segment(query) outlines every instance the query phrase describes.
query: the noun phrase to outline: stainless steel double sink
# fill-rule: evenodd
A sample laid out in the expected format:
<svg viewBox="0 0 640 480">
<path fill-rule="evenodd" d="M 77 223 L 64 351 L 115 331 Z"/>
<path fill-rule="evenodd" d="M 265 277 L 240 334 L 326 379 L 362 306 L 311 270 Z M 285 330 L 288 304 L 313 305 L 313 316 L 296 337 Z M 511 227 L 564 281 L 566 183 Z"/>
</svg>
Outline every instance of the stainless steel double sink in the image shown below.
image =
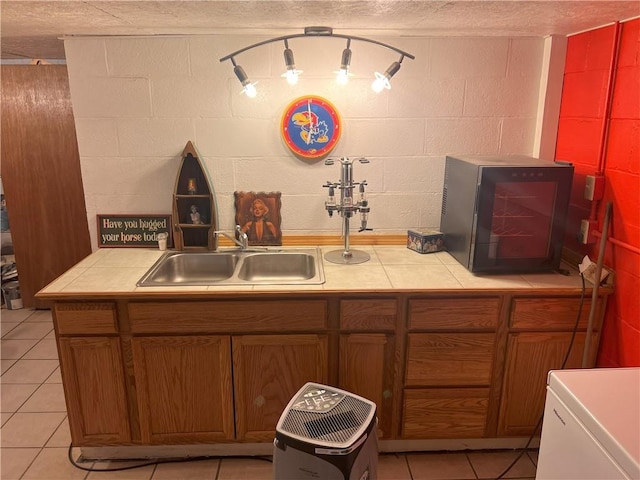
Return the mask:
<svg viewBox="0 0 640 480">
<path fill-rule="evenodd" d="M 166 252 L 136 284 L 141 287 L 160 286 L 244 285 L 260 284 L 265 285 L 316 285 L 324 283 L 325 279 L 322 263 L 322 256 L 319 248 L 292 249 L 252 250 L 229 250 L 218 252 Z"/>
</svg>

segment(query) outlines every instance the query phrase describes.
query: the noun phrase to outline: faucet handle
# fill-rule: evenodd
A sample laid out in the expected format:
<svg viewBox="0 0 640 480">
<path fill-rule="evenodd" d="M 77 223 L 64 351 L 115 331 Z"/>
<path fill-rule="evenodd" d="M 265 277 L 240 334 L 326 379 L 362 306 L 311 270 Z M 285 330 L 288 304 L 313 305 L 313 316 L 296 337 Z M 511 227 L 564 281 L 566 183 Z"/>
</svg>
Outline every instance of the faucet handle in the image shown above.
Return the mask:
<svg viewBox="0 0 640 480">
<path fill-rule="evenodd" d="M 240 225 L 236 225 L 235 229 L 237 238 L 240 242 L 242 250 L 246 250 L 248 247 L 248 235 L 244 232 L 243 232 L 241 227 Z"/>
</svg>

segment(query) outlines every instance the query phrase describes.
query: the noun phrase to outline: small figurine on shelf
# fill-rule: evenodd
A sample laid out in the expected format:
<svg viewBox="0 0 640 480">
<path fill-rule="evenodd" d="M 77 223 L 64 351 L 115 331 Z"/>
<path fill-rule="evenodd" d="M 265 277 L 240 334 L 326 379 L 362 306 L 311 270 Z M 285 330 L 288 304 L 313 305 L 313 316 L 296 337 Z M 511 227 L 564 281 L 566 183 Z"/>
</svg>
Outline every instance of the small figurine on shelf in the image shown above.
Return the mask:
<svg viewBox="0 0 640 480">
<path fill-rule="evenodd" d="M 197 193 L 196 180 L 195 178 L 189 178 L 188 181 L 187 189 L 189 194 L 191 195 L 195 195 Z"/>
<path fill-rule="evenodd" d="M 196 205 L 191 205 L 190 208 L 190 223 L 195 225 L 199 225 L 204 224 L 204 222 L 200 214 Z"/>
</svg>

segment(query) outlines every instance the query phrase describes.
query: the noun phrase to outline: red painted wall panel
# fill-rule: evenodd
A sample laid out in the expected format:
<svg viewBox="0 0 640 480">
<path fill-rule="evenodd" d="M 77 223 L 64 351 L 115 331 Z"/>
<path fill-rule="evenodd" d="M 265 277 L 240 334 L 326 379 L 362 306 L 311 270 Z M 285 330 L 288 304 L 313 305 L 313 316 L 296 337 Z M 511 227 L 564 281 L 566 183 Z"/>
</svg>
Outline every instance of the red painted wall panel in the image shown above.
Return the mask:
<svg viewBox="0 0 640 480">
<path fill-rule="evenodd" d="M 614 96 L 612 104 L 611 118 L 620 119 L 637 119 L 640 115 L 640 66 L 634 66 L 618 68 L 616 74 Z"/>
<path fill-rule="evenodd" d="M 613 25 L 596 30 L 591 31 L 570 37 L 566 58 L 565 67 L 565 73 L 574 72 L 581 72 L 589 70 L 608 69 L 611 50 L 611 41 L 613 33 Z"/>
<path fill-rule="evenodd" d="M 636 119 L 625 119 L 621 120 L 615 119 L 611 120 L 609 135 L 609 140 L 606 153 L 607 165 L 607 169 L 637 174 L 640 174 L 640 120 Z"/>
<path fill-rule="evenodd" d="M 583 118 L 560 118 L 558 129 L 558 138 L 556 148 L 556 158 L 565 160 L 591 168 L 597 164 L 601 130 L 602 126 L 602 121 L 597 119 Z"/>
<path fill-rule="evenodd" d="M 575 239 L 580 220 L 588 217 L 593 203 L 583 199 L 585 175 L 595 175 L 601 162 L 605 179 L 605 195 L 603 201 L 595 203 L 597 220 L 602 226 L 605 203 L 609 201 L 613 202 L 613 214 L 609 236 L 619 243 L 608 242 L 604 263 L 616 272 L 615 292 L 609 299 L 601 340 L 598 362 L 598 366 L 640 366 L 640 255 L 634 250 L 640 247 L 640 18 L 621 23 L 618 62 L 614 80 L 609 122 L 599 120 L 606 112 L 606 89 L 613 52 L 615 25 L 569 37 L 568 43 L 556 154 L 557 159 L 573 161 L 576 166 L 565 246 L 581 255 L 588 254 L 595 262 L 598 252 L 598 245 L 581 246 Z M 604 157 L 600 159 L 600 142 L 606 138 Z M 608 123 L 608 132 L 606 137 L 604 127 Z"/>
<path fill-rule="evenodd" d="M 605 96 L 607 77 L 607 72 L 603 70 L 598 71 L 589 71 L 566 74 L 564 78 L 563 90 L 560 114 L 561 118 L 573 117 L 586 118 L 602 118 L 604 114 Z"/>
</svg>

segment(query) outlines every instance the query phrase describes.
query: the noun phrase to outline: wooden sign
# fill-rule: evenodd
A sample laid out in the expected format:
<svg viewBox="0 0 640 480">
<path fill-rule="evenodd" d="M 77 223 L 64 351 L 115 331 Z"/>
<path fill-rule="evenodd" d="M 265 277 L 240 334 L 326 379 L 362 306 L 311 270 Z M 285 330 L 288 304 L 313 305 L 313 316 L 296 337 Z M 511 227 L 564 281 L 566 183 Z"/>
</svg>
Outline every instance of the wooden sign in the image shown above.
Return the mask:
<svg viewBox="0 0 640 480">
<path fill-rule="evenodd" d="M 101 215 L 97 215 L 98 247 L 158 247 L 158 234 L 164 233 L 168 234 L 167 241 L 169 248 L 172 244 L 171 215 L 123 215 L 119 214 L 107 215 Z"/>
</svg>

